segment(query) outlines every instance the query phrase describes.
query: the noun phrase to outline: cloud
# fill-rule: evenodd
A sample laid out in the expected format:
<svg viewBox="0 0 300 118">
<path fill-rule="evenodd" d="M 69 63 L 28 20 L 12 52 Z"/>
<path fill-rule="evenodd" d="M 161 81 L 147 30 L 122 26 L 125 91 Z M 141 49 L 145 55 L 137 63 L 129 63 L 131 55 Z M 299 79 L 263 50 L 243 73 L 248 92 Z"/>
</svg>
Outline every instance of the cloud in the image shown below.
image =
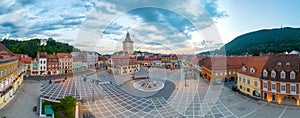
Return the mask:
<svg viewBox="0 0 300 118">
<path fill-rule="evenodd" d="M 5 36 L 8 34 L 13 38 L 23 39 L 50 36 L 60 41 L 71 43 L 86 50 L 96 48 L 92 46 L 97 45 L 102 48 L 97 48 L 99 52 L 112 51 L 107 49 L 120 49 L 117 44 L 124 40 L 126 32 L 128 29 L 136 45 L 142 47 L 149 47 L 149 50 L 156 50 L 160 49 L 183 48 L 189 47 L 188 42 L 198 44 L 205 44 L 197 42 L 191 33 L 211 26 L 215 22 L 211 19 L 226 17 L 226 13 L 218 10 L 217 0 L 167 0 L 156 1 L 148 0 L 135 0 L 130 2 L 117 0 L 88 0 L 84 1 L 72 0 L 63 1 L 59 0 L 44 1 L 36 0 L 0 0 L 0 17 L 0 36 Z M 72 41 L 68 39 L 85 40 L 89 39 L 89 43 L 79 44 L 75 43 L 83 41 Z M 194 45 L 194 49 L 200 49 Z M 90 33 L 86 33 L 79 33 L 83 31 Z M 96 44 L 100 42 L 102 44 Z M 115 46 L 111 48 L 109 46 Z"/>
</svg>

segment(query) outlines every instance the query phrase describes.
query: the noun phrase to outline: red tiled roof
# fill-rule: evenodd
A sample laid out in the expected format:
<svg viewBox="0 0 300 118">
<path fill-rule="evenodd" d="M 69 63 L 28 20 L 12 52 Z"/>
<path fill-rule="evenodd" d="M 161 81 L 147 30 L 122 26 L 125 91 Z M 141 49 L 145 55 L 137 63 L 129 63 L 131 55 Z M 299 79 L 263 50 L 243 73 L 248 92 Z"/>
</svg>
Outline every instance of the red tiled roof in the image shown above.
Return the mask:
<svg viewBox="0 0 300 118">
<path fill-rule="evenodd" d="M 297 54 L 288 54 L 290 55 L 284 54 L 273 54 L 275 55 L 271 55 L 270 58 L 266 64 L 264 68 L 270 70 L 274 69 L 275 70 L 281 71 L 282 70 L 299 70 L 299 55 Z M 282 63 L 280 64 L 282 65 L 278 65 L 278 62 Z M 285 64 L 287 63 L 291 63 L 289 65 Z"/>
<path fill-rule="evenodd" d="M 119 54 L 121 55 L 113 55 L 112 58 L 112 64 L 116 66 L 125 66 L 129 65 L 140 64 L 133 58 L 131 58 L 131 56 L 126 54 L 122 55 L 124 54 Z"/>
<path fill-rule="evenodd" d="M 30 64 L 32 59 L 32 58 L 27 55 L 29 54 L 14 54 L 19 58 L 19 62 L 25 63 L 26 64 Z"/>
<path fill-rule="evenodd" d="M 137 59 L 139 61 L 143 61 L 145 57 L 146 56 L 138 56 Z"/>
<path fill-rule="evenodd" d="M 14 54 L 1 43 L 0 44 L 0 61 L 5 60 L 14 60 L 19 58 L 16 56 L 14 55 L 16 54 Z"/>
<path fill-rule="evenodd" d="M 247 68 L 246 69 L 246 71 L 242 71 L 242 68 L 241 68 L 238 70 L 236 71 L 238 72 L 246 75 L 255 77 L 260 78 L 261 74 L 262 74 L 263 68 L 269 58 L 269 56 L 258 56 L 256 57 L 249 57 L 250 59 L 250 61 L 247 61 L 243 67 Z M 255 70 L 254 73 L 251 73 L 251 68 L 253 68 Z"/>
<path fill-rule="evenodd" d="M 176 55 L 175 57 L 171 57 L 171 60 L 178 60 L 178 57 Z"/>
<path fill-rule="evenodd" d="M 20 62 L 27 64 L 30 64 L 32 59 L 31 57 L 26 57 L 28 58 L 22 58 L 21 57 Z"/>
<path fill-rule="evenodd" d="M 156 57 L 158 56 L 154 57 L 153 56 L 153 60 L 157 60 L 155 61 L 160 60 L 161 60 L 161 57 Z"/>
<path fill-rule="evenodd" d="M 47 58 L 47 52 L 38 52 L 39 59 L 40 58 Z"/>
<path fill-rule="evenodd" d="M 57 54 L 58 58 L 66 58 L 64 57 L 72 58 L 72 55 L 68 53 L 57 53 L 56 56 Z"/>
<path fill-rule="evenodd" d="M 238 69 L 242 67 L 242 65 L 243 65 L 248 61 L 249 61 L 250 58 L 248 57 L 228 57 L 221 56 L 217 57 L 207 57 L 200 61 L 204 61 L 202 62 L 198 62 L 203 64 L 201 64 L 201 65 L 211 70 L 214 69 L 214 70 L 229 69 Z"/>
</svg>

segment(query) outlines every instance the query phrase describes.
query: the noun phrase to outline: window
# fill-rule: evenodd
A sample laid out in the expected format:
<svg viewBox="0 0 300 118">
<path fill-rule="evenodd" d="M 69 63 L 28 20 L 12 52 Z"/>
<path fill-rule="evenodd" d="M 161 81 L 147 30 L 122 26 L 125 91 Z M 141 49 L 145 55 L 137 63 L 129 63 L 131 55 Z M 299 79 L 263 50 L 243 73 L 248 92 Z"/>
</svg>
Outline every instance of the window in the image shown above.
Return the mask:
<svg viewBox="0 0 300 118">
<path fill-rule="evenodd" d="M 277 65 L 282 65 L 282 63 L 280 62 L 278 62 Z"/>
<path fill-rule="evenodd" d="M 276 72 L 273 70 L 272 69 L 271 76 L 273 78 L 277 77 L 276 76 Z"/>
<path fill-rule="evenodd" d="M 291 85 L 291 94 L 296 94 L 296 86 L 295 85 Z"/>
<path fill-rule="evenodd" d="M 281 85 L 281 91 L 284 91 L 285 93 L 286 89 L 286 85 Z"/>
<path fill-rule="evenodd" d="M 290 62 L 287 62 L 286 65 L 289 66 L 290 64 Z"/>
<path fill-rule="evenodd" d="M 244 72 L 248 69 L 244 66 L 242 68 L 243 73 Z"/>
<path fill-rule="evenodd" d="M 267 77 L 268 73 L 269 72 L 265 69 L 264 68 L 263 75 L 265 77 Z"/>
<path fill-rule="evenodd" d="M 243 78 L 243 83 L 246 83 L 245 78 Z"/>
<path fill-rule="evenodd" d="M 274 83 L 272 83 L 271 88 L 272 88 L 272 92 L 276 92 L 276 84 Z"/>
<path fill-rule="evenodd" d="M 229 71 L 228 74 L 231 75 L 231 71 Z"/>
<path fill-rule="evenodd" d="M 293 70 L 290 74 L 290 79 L 295 79 L 295 72 Z"/>
<path fill-rule="evenodd" d="M 224 75 L 222 74 L 224 73 L 220 72 L 220 76 Z"/>
<path fill-rule="evenodd" d="M 242 89 L 242 85 L 240 85 L 240 89 Z"/>
<path fill-rule="evenodd" d="M 251 89 L 247 88 L 247 92 L 250 92 L 250 90 Z"/>
<path fill-rule="evenodd" d="M 253 68 L 251 68 L 250 71 L 251 74 L 254 74 L 255 73 L 255 69 Z"/>
<path fill-rule="evenodd" d="M 218 73 L 216 71 L 215 76 L 218 76 Z"/>
<path fill-rule="evenodd" d="M 280 75 L 281 79 L 285 79 L 286 75 L 286 73 L 282 70 Z"/>
<path fill-rule="evenodd" d="M 254 81 L 254 86 L 257 87 L 258 87 L 258 82 L 256 81 Z"/>
<path fill-rule="evenodd" d="M 251 80 L 247 79 L 247 84 L 250 85 L 250 81 Z"/>
<path fill-rule="evenodd" d="M 2 78 L 2 70 L 0 70 L 0 78 Z"/>
<path fill-rule="evenodd" d="M 4 72 L 4 76 L 6 76 L 7 69 L 5 69 Z"/>
<path fill-rule="evenodd" d="M 240 77 L 239 76 L 239 81 L 242 82 L 242 78 Z"/>
</svg>

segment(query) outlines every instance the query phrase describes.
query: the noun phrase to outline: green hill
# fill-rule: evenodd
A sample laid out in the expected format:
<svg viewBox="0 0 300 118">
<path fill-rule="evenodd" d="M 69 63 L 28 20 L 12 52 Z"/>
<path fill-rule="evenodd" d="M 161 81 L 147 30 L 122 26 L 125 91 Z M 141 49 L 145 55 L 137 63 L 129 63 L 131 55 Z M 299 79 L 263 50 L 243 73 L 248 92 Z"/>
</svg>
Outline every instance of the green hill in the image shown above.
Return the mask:
<svg viewBox="0 0 300 118">
<path fill-rule="evenodd" d="M 47 53 L 52 54 L 58 52 L 64 52 L 69 53 L 73 51 L 78 51 L 80 50 L 66 43 L 58 42 L 51 38 L 49 38 L 46 46 L 40 46 L 40 39 L 33 39 L 24 41 L 20 41 L 8 39 L 5 39 L 1 41 L 0 42 L 3 44 L 10 50 L 14 53 L 17 54 L 27 54 L 32 57 L 35 58 L 38 51 L 43 52 L 41 51 L 46 51 Z"/>
<path fill-rule="evenodd" d="M 289 52 L 293 50 L 295 50 L 300 51 L 300 28 L 291 28 L 287 27 L 285 28 L 280 28 L 256 31 L 244 34 L 234 39 L 221 48 L 222 51 L 225 47 L 226 53 L 228 55 L 239 55 L 259 53 L 266 53 L 264 54 L 271 53 L 282 53 L 286 51 Z M 211 52 L 217 53 L 220 51 L 216 50 L 214 51 Z"/>
</svg>

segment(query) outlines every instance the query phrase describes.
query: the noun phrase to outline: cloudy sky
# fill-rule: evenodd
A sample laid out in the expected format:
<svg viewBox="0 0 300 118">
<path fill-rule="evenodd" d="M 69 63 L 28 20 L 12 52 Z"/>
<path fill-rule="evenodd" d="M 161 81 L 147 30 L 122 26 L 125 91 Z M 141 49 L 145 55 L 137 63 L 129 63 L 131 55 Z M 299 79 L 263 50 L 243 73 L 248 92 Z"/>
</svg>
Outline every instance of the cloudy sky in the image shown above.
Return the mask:
<svg viewBox="0 0 300 118">
<path fill-rule="evenodd" d="M 189 53 L 193 54 L 217 48 L 230 41 L 237 36 L 244 33 L 261 29 L 280 27 L 282 25 L 288 27 L 298 27 L 300 24 L 297 20 L 300 18 L 297 8 L 300 4 L 298 0 L 292 0 L 288 3 L 283 0 L 266 0 L 262 1 L 258 0 L 249 1 L 215 0 L 131 0 L 130 2 L 123 0 L 52 0 L 48 1 L 36 0 L 0 0 L 0 37 L 7 37 L 22 40 L 26 40 L 32 38 L 40 38 L 53 37 L 55 40 L 71 44 L 83 50 L 89 50 L 96 51 L 100 53 L 111 53 L 122 50 L 121 46 L 127 31 L 130 33 L 136 50 L 167 53 Z"/>
</svg>

